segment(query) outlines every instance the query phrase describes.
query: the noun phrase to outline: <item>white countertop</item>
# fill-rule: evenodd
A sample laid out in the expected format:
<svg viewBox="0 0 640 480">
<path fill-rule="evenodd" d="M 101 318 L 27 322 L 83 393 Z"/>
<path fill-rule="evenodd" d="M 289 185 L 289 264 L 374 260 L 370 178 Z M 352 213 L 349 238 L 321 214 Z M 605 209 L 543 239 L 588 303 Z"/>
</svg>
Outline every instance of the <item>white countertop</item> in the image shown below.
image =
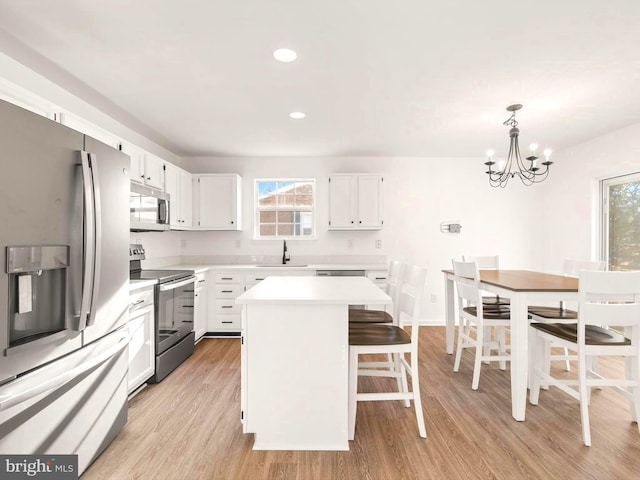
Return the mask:
<svg viewBox="0 0 640 480">
<path fill-rule="evenodd" d="M 366 277 L 283 277 L 269 277 L 240 295 L 235 302 L 239 304 L 264 303 L 279 304 L 346 304 L 350 305 L 371 304 L 391 304 L 391 298 L 381 289 Z"/>
</svg>

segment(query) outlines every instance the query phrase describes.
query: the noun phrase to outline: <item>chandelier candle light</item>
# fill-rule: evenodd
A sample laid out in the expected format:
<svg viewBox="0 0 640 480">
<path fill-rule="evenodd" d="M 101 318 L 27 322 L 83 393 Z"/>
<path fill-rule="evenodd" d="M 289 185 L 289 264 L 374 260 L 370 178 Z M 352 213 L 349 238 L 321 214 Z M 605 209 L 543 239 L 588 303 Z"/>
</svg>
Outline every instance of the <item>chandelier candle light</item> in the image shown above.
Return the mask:
<svg viewBox="0 0 640 480">
<path fill-rule="evenodd" d="M 487 151 L 488 161 L 484 163 L 490 168 L 486 173 L 489 175 L 489 179 L 491 187 L 505 187 L 511 178 L 518 176 L 524 185 L 530 185 L 541 182 L 547 178 L 549 171 L 549 166 L 553 163 L 550 159 L 551 153 L 551 149 L 545 149 L 543 152 L 545 159 L 541 164 L 543 168 L 538 166 L 538 157 L 536 154 L 538 148 L 537 144 L 530 144 L 530 155 L 523 160 L 520 153 L 518 140 L 520 131 L 517 127 L 518 124 L 515 118 L 516 112 L 522 108 L 522 104 L 515 104 L 507 107 L 506 110 L 512 114 L 502 125 L 511 127 L 509 131 L 510 141 L 509 153 L 506 161 L 502 160 L 497 162 L 497 170 L 493 170 L 493 165 L 496 165 L 496 161 L 492 160 L 495 154 L 494 150 Z"/>
</svg>

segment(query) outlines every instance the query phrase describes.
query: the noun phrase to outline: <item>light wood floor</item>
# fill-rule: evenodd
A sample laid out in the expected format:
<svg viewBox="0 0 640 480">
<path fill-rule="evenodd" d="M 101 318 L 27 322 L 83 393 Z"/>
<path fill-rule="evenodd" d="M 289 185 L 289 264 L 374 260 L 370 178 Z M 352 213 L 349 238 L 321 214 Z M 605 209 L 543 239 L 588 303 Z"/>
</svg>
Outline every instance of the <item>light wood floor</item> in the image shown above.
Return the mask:
<svg viewBox="0 0 640 480">
<path fill-rule="evenodd" d="M 454 357 L 444 354 L 444 327 L 423 327 L 420 333 L 420 380 L 428 439 L 421 439 L 418 434 L 413 407 L 405 409 L 400 402 L 366 402 L 358 405 L 356 437 L 348 452 L 252 451 L 252 435 L 242 435 L 239 417 L 240 395 L 240 347 L 238 339 L 206 339 L 197 344 L 195 354 L 161 383 L 146 388 L 130 401 L 129 421 L 120 435 L 84 474 L 81 480 L 102 479 L 190 479 L 286 479 L 352 480 L 362 479 L 640 479 L 640 436 L 637 425 L 631 422 L 628 402 L 610 390 L 594 391 L 590 409 L 593 447 L 582 445 L 578 402 L 556 389 L 542 392 L 539 406 L 528 405 L 526 422 L 516 422 L 511 416 L 508 371 L 500 371 L 497 365 L 483 366 L 479 391 L 471 391 L 472 353 L 467 351 L 458 374 L 452 372 Z M 389 379 L 361 379 L 361 390 L 385 387 Z M 622 368 L 617 359 L 599 363 L 602 371 Z"/>
</svg>

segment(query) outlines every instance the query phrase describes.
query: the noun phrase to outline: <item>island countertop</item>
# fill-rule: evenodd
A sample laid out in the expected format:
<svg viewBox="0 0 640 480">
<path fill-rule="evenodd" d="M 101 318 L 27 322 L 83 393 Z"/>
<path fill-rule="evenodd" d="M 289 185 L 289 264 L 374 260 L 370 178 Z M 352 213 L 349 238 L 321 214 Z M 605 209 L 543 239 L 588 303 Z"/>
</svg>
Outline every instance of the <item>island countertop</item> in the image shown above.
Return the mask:
<svg viewBox="0 0 640 480">
<path fill-rule="evenodd" d="M 352 305 L 365 304 L 371 304 L 386 305 L 391 303 L 391 298 L 379 288 L 372 289 L 373 282 L 365 277 L 282 277 L 269 277 L 240 295 L 235 302 L 239 304 L 265 303 L 272 304 L 345 304 Z"/>
</svg>

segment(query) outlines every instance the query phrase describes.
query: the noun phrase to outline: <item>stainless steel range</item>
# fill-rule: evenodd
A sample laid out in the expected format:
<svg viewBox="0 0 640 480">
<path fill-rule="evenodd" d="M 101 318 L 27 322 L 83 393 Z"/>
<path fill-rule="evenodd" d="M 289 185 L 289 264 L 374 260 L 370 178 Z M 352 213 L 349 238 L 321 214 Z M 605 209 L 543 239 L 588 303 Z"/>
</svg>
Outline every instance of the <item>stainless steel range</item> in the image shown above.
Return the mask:
<svg viewBox="0 0 640 480">
<path fill-rule="evenodd" d="M 150 383 L 158 383 L 193 353 L 195 336 L 193 329 L 194 311 L 194 288 L 196 277 L 192 270 L 142 270 L 140 261 L 145 259 L 145 250 L 141 244 L 131 244 L 129 252 L 130 264 L 130 280 L 157 280 L 154 290 L 155 310 L 155 343 L 156 357 L 155 374 Z"/>
</svg>

